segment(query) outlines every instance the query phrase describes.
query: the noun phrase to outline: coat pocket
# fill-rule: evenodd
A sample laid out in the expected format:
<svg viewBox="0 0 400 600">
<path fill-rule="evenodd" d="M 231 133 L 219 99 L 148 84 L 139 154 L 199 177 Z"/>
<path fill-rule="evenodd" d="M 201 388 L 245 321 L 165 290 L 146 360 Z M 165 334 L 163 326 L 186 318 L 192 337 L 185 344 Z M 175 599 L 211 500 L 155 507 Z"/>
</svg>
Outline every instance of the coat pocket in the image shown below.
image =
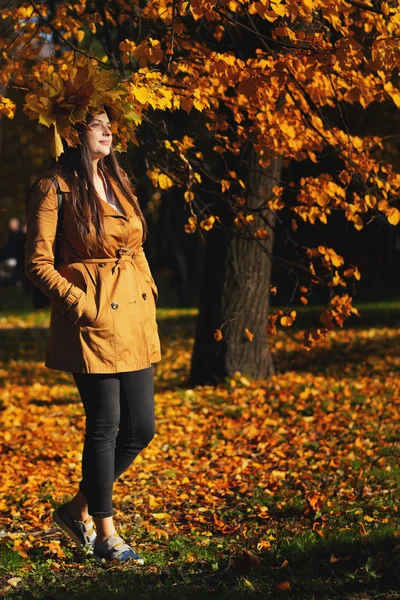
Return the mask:
<svg viewBox="0 0 400 600">
<path fill-rule="evenodd" d="M 96 307 L 93 307 L 93 303 L 91 299 L 93 297 L 93 293 L 91 289 L 91 286 L 87 286 L 86 291 L 77 302 L 70 307 L 66 314 L 73 324 L 78 326 L 91 324 L 95 321 L 97 314 Z"/>
<path fill-rule="evenodd" d="M 75 304 L 70 307 L 66 314 L 73 324 L 79 326 L 93 326 L 98 319 L 100 306 L 97 300 L 97 289 L 93 283 L 93 280 L 84 263 L 67 263 L 59 266 L 58 271 L 70 282 L 81 289 L 84 293 Z"/>
<path fill-rule="evenodd" d="M 92 326 L 96 322 L 98 315 L 98 310 L 95 299 L 95 290 L 89 282 L 86 289 L 85 302 L 82 313 L 77 323 L 80 326 Z"/>
</svg>

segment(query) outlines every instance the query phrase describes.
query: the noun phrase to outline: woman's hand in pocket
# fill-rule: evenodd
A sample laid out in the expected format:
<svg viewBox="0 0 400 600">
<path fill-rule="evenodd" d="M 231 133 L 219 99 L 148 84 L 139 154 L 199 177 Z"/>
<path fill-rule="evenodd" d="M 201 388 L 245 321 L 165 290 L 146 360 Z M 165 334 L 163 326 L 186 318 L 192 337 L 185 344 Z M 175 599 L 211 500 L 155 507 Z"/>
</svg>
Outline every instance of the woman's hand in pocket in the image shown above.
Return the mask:
<svg viewBox="0 0 400 600">
<path fill-rule="evenodd" d="M 92 307 L 90 300 L 91 299 L 90 288 L 87 288 L 86 292 L 81 296 L 77 302 L 70 307 L 66 314 L 73 324 L 78 325 L 89 325 L 95 321 L 96 315 L 94 307 Z"/>
</svg>

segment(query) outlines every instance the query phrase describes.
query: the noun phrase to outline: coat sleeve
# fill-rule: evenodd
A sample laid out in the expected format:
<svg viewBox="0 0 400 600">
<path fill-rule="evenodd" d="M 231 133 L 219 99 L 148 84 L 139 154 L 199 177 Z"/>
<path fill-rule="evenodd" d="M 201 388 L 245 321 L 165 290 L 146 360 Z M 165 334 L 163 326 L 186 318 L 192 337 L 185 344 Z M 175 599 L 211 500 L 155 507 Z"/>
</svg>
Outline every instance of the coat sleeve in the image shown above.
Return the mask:
<svg viewBox="0 0 400 600">
<path fill-rule="evenodd" d="M 25 254 L 25 272 L 29 280 L 42 291 L 61 312 L 69 317 L 73 323 L 77 322 L 83 312 L 86 296 L 85 291 L 72 284 L 57 271 L 54 265 L 55 239 L 58 219 L 58 203 L 56 187 L 51 179 L 44 178 L 40 180 L 35 186 L 28 201 L 26 218 L 27 224 Z"/>
<path fill-rule="evenodd" d="M 151 273 L 149 265 L 142 245 L 135 251 L 135 262 L 144 277 L 144 279 L 148 282 L 152 289 L 154 296 L 155 301 L 157 302 L 158 296 L 158 290 Z"/>
</svg>

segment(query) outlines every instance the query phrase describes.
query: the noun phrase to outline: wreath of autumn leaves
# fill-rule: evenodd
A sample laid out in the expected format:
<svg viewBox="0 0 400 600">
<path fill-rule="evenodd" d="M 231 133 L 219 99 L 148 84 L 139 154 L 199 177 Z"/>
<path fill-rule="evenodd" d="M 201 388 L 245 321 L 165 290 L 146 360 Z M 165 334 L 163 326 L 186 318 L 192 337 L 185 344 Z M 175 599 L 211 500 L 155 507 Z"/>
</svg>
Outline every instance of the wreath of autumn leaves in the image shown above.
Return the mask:
<svg viewBox="0 0 400 600">
<path fill-rule="evenodd" d="M 38 119 L 39 123 L 47 127 L 51 132 L 51 151 L 57 160 L 64 150 L 63 138 L 69 147 L 76 147 L 80 142 L 79 132 L 86 126 L 86 119 L 88 114 L 94 115 L 106 109 L 110 116 L 114 138 L 114 149 L 121 152 L 126 150 L 128 141 L 135 141 L 135 127 L 141 121 L 140 110 L 130 92 L 128 86 L 118 80 L 117 76 L 112 72 L 100 69 L 88 61 L 82 65 L 68 69 L 48 72 L 46 80 L 41 83 L 37 89 L 26 94 L 25 99 L 24 112 L 32 119 Z"/>
</svg>

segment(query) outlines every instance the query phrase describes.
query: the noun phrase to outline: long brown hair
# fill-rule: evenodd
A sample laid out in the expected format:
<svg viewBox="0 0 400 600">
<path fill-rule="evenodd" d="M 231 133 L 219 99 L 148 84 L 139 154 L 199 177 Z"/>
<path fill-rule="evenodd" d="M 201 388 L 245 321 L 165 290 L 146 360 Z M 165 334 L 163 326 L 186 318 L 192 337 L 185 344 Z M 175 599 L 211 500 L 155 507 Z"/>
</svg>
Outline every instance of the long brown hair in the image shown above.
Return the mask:
<svg viewBox="0 0 400 600">
<path fill-rule="evenodd" d="M 63 177 L 70 189 L 70 205 L 77 224 L 78 232 L 83 241 L 87 244 L 86 237 L 90 230 L 90 224 L 92 224 L 99 244 L 105 244 L 106 236 L 100 206 L 102 202 L 98 195 L 94 185 L 92 159 L 84 130 L 79 135 L 82 143 L 75 147 L 69 147 L 63 140 L 64 151 L 55 163 L 50 168 L 45 177 L 53 179 L 58 176 Z M 138 202 L 132 191 L 127 175 L 120 167 L 114 151 L 111 145 L 109 154 L 99 160 L 98 165 L 107 180 L 111 177 L 115 179 L 117 184 L 127 199 L 133 207 L 135 212 L 142 222 L 143 229 L 142 244 L 146 239 L 146 235 L 148 230 L 146 221 Z M 41 180 L 41 176 L 32 186 L 28 194 L 28 200 L 36 184 Z M 89 123 L 93 117 L 89 114 L 85 122 Z"/>
</svg>

